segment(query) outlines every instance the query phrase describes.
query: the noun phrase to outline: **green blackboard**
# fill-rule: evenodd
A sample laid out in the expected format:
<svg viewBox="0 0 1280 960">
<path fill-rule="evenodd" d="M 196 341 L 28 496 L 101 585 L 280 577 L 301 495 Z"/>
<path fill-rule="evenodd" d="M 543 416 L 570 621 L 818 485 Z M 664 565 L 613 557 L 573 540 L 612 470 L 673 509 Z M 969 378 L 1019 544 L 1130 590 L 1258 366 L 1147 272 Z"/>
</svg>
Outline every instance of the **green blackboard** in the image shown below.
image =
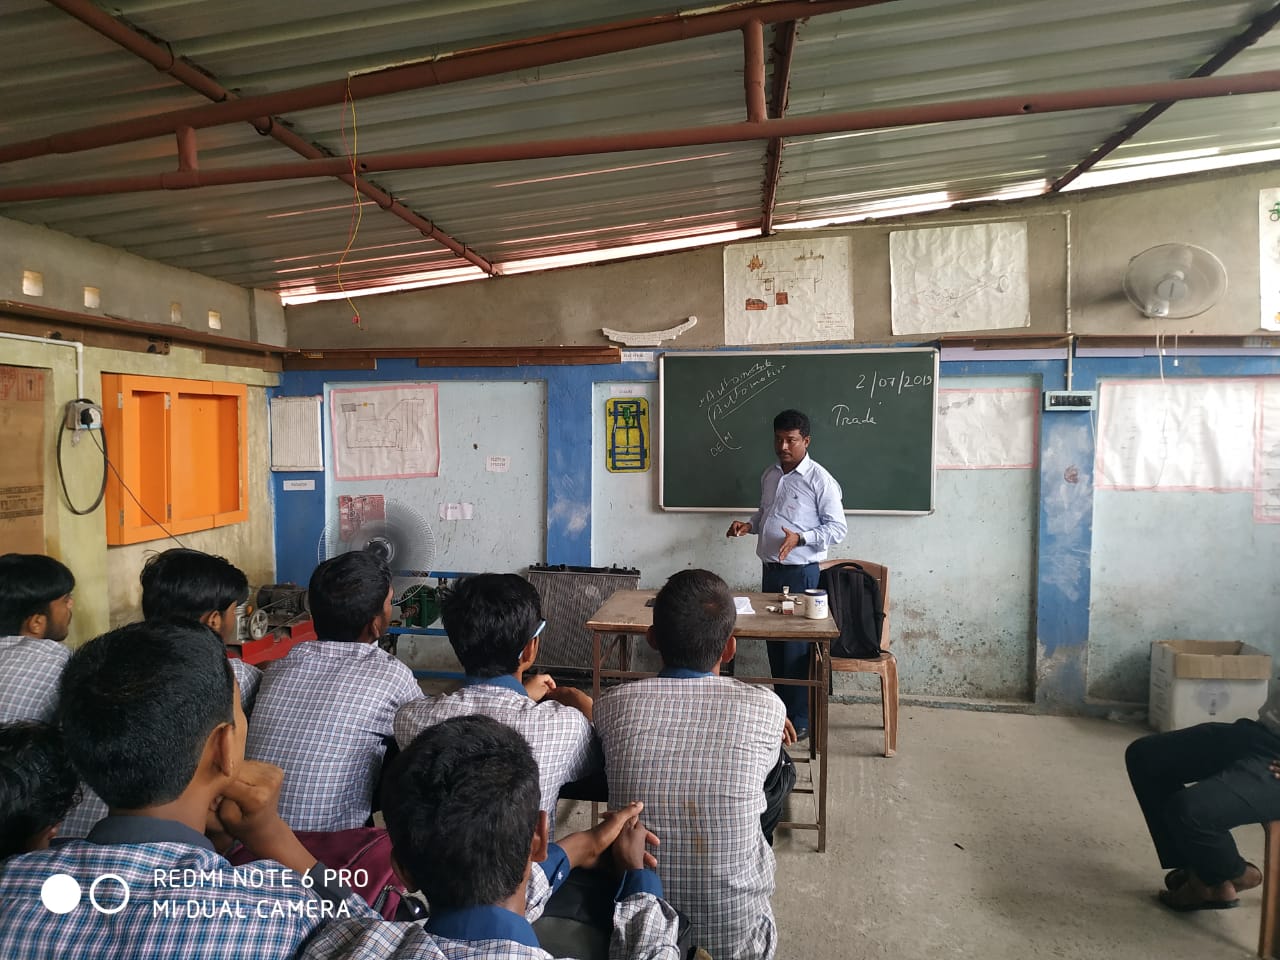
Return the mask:
<svg viewBox="0 0 1280 960">
<path fill-rule="evenodd" d="M 660 358 L 659 506 L 669 510 L 756 510 L 761 472 L 774 461 L 772 420 L 777 412 L 791 407 L 806 412 L 812 423 L 810 456 L 834 474 L 842 487 L 845 512 L 928 513 L 933 509 L 933 470 L 938 354 L 933 348 L 775 353 L 667 353 Z"/>
</svg>

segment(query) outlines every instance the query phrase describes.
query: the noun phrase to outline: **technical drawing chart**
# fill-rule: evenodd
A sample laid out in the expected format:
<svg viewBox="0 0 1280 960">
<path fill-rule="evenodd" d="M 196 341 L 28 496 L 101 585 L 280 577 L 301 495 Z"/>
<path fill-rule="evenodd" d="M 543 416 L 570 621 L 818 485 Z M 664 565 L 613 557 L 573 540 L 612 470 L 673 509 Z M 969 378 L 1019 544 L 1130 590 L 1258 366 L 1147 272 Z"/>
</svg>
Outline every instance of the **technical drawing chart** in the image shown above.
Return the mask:
<svg viewBox="0 0 1280 960">
<path fill-rule="evenodd" d="M 648 404 L 647 399 L 638 397 L 614 397 L 606 400 L 606 422 L 607 434 L 606 467 L 609 472 L 618 473 L 644 472 L 650 468 L 650 434 Z"/>
<path fill-rule="evenodd" d="M 437 388 L 436 384 L 406 384 L 367 388 L 334 388 L 330 395 L 334 473 L 337 480 L 363 480 L 438 476 L 440 463 Z"/>
<path fill-rule="evenodd" d="M 725 332 L 727 344 L 786 343 L 852 339 L 853 315 L 848 238 L 819 238 L 802 241 L 776 241 L 745 243 L 723 248 Z"/>
</svg>

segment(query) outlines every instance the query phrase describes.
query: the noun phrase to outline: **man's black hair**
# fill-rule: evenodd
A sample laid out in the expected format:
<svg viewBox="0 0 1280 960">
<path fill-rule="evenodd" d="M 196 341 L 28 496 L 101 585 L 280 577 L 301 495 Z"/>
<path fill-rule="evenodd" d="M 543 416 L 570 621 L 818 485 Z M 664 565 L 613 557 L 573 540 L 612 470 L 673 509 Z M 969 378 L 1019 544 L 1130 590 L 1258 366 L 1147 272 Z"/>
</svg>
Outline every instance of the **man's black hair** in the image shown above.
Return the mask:
<svg viewBox="0 0 1280 960">
<path fill-rule="evenodd" d="M 160 617 L 198 619 L 212 612 L 224 612 L 230 605 L 244 602 L 248 595 L 248 582 L 244 573 L 222 557 L 184 548 L 174 548 L 153 556 L 146 562 L 141 573 L 143 616 L 149 619 Z"/>
<path fill-rule="evenodd" d="M 665 666 L 709 673 L 719 660 L 737 621 L 734 599 L 726 583 L 714 573 L 699 568 L 677 572 L 669 579 L 656 596 L 653 609 L 653 636 Z"/>
<path fill-rule="evenodd" d="M 367 625 L 382 612 L 392 579 L 388 565 L 379 556 L 363 551 L 352 551 L 322 562 L 313 572 L 308 589 L 309 607 L 318 636 L 324 640 L 358 642 Z"/>
<path fill-rule="evenodd" d="M 0 636 L 21 634 L 23 623 L 32 616 L 48 613 L 52 602 L 72 592 L 75 582 L 72 572 L 59 561 L 45 555 L 8 553 L 0 557 Z"/>
<path fill-rule="evenodd" d="M 774 432 L 785 432 L 797 429 L 802 437 L 809 437 L 811 433 L 811 426 L 809 417 L 799 410 L 789 409 L 782 411 L 775 416 L 773 423 Z"/>
<path fill-rule="evenodd" d="M 484 715 L 453 718 L 426 729 L 391 763 L 385 784 L 384 815 L 396 860 L 425 895 L 434 911 L 496 904 L 513 894 L 523 879 L 539 817 L 540 794 L 538 768 L 528 744 L 518 732 Z"/>
<path fill-rule="evenodd" d="M 79 779 L 65 751 L 61 734 L 53 725 L 33 720 L 0 725 L 0 861 L 27 851 L 33 838 L 42 831 L 61 822 L 80 798 Z"/>
<path fill-rule="evenodd" d="M 542 618 L 539 595 L 533 585 L 519 575 L 486 573 L 460 579 L 442 602 L 442 621 L 450 642 L 467 675 L 482 678 L 494 677 L 514 673 L 518 667 L 520 652 L 533 636 Z"/>
<path fill-rule="evenodd" d="M 209 735 L 220 723 L 234 723 L 234 680 L 222 640 L 207 626 L 190 620 L 149 620 L 119 628 L 91 640 L 72 655 L 61 678 L 57 714 L 68 754 L 83 780 L 112 809 L 134 810 L 171 802 L 187 788 L 195 773 Z"/>
</svg>

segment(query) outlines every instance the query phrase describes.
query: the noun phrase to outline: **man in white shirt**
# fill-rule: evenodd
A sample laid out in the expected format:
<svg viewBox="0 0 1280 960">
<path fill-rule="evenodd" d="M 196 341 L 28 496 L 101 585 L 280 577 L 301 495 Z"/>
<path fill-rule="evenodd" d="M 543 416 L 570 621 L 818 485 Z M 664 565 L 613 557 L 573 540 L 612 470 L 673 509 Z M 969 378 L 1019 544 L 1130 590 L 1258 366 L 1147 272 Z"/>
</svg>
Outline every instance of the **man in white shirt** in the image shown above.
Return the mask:
<svg viewBox="0 0 1280 960">
<path fill-rule="evenodd" d="M 819 563 L 827 558 L 827 548 L 842 542 L 847 532 L 840 485 L 830 473 L 808 456 L 811 428 L 808 416 L 795 409 L 780 411 L 774 420 L 774 446 L 778 461 L 761 474 L 761 506 L 748 521 L 733 521 L 725 536 L 732 537 L 757 534 L 757 553 L 763 564 L 761 592 L 780 592 L 785 585 L 793 595 L 818 586 Z M 808 676 L 809 644 L 799 641 L 768 641 L 768 651 L 773 677 L 805 680 Z M 799 740 L 808 734 L 808 687 L 781 685 L 775 687 Z"/>
<path fill-rule="evenodd" d="M 0 722 L 23 720 L 52 721 L 56 704 L 58 684 L 71 651 L 62 643 L 68 635 L 73 609 L 74 576 L 64 564 L 48 556 L 10 553 L 0 556 Z"/>
</svg>

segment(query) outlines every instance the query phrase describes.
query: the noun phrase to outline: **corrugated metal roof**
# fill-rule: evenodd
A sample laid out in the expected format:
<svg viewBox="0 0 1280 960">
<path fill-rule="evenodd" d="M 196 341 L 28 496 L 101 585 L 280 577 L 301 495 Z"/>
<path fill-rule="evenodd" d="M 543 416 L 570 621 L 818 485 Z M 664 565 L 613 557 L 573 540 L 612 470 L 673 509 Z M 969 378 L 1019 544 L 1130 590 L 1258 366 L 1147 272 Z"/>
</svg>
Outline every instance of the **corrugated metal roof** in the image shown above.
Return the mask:
<svg viewBox="0 0 1280 960">
<path fill-rule="evenodd" d="M 1188 76 L 1274 3 L 1262 0 L 895 0 L 857 10 L 810 17 L 798 25 L 787 116 L 795 116 L 1161 81 Z M 495 264 L 759 225 L 767 143 L 752 142 L 389 172 L 367 178 Z M 357 140 L 360 154 L 641 132 L 743 121 L 743 37 L 735 31 L 365 100 L 355 105 L 355 123 L 340 104 L 288 113 L 281 122 L 333 155 L 344 155 Z M 112 11 L 243 96 L 292 89 L 387 65 L 551 33 L 674 14 L 671 4 L 582 0 L 438 0 L 432 4 L 314 0 L 303 6 L 242 0 L 117 0 Z M 48 226 L 236 283 L 293 291 L 333 291 L 356 208 L 350 186 L 328 178 L 6 203 L 0 214 Z M 929 195 L 958 201 L 1059 178 L 1146 108 L 1137 105 L 796 138 L 786 141 L 774 218 L 777 225 L 863 215 L 898 199 Z M 41 0 L 7 0 L 2 16 L 8 54 L 0 67 L 0 145 L 207 103 L 205 99 Z M 1279 93 L 1179 103 L 1097 166 L 1100 173 L 1157 156 L 1196 150 L 1232 156 L 1280 146 Z M 373 287 L 432 272 L 474 268 L 453 252 L 366 199 L 359 205 L 360 228 L 342 267 L 343 287 Z M 177 165 L 171 137 L 0 164 L 0 187 L 168 172 Z M 202 168 L 252 166 L 297 160 L 296 154 L 243 123 L 197 131 Z M 1268 36 L 1221 72 L 1244 73 L 1280 67 L 1280 37 Z"/>
</svg>

